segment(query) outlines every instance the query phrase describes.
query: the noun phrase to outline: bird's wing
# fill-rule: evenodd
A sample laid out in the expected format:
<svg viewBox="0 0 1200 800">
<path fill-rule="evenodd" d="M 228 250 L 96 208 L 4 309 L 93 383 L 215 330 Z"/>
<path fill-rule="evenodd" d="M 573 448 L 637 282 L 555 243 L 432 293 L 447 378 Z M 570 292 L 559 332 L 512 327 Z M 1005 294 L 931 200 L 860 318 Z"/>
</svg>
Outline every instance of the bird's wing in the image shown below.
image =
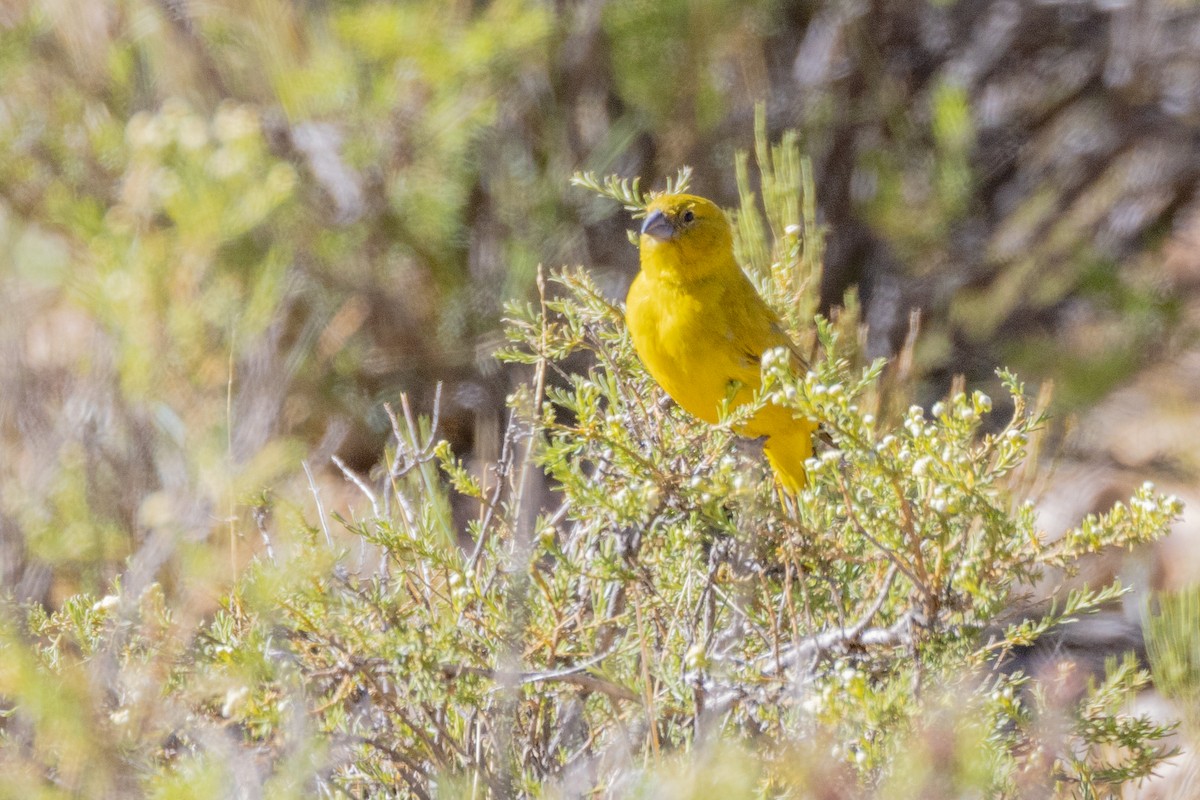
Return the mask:
<svg viewBox="0 0 1200 800">
<path fill-rule="evenodd" d="M 737 380 L 749 385 L 757 385 L 760 371 L 762 354 L 770 348 L 785 347 L 790 352 L 793 368 L 802 373 L 808 369 L 807 362 L 799 349 L 787 334 L 778 316 L 757 293 L 748 279 L 743 275 L 744 286 L 735 291 L 729 292 L 726 298 L 727 336 L 735 343 L 744 362 L 746 374 L 737 376 Z"/>
<path fill-rule="evenodd" d="M 784 329 L 782 322 L 777 317 L 772 324 L 772 333 L 778 337 L 779 341 L 771 346 L 785 346 L 788 350 L 790 354 L 793 368 L 800 373 L 805 373 L 808 369 L 808 363 L 806 358 Z"/>
</svg>

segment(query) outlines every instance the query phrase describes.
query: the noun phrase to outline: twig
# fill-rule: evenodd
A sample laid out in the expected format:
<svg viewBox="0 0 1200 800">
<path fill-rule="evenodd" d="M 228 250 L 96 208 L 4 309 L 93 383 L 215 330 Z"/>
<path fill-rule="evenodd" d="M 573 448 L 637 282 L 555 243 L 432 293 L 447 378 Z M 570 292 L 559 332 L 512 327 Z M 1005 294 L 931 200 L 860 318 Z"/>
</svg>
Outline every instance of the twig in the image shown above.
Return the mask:
<svg viewBox="0 0 1200 800">
<path fill-rule="evenodd" d="M 320 496 L 319 490 L 317 486 L 312 472 L 307 460 L 303 460 L 302 465 L 307 477 L 311 492 L 314 498 L 321 526 L 328 545 L 332 549 L 333 544 L 324 509 Z"/>
<path fill-rule="evenodd" d="M 492 490 L 492 496 L 487 502 L 483 518 L 481 522 L 477 542 L 468 562 L 468 568 L 473 570 L 477 565 L 487 541 L 490 529 L 500 498 L 505 478 L 512 469 L 512 446 L 515 436 L 514 431 L 516 424 L 516 418 L 515 411 L 510 411 L 509 419 L 502 442 L 500 459 L 497 463 L 495 473 L 496 483 Z"/>
<path fill-rule="evenodd" d="M 403 768 L 399 772 L 414 795 L 422 800 L 432 800 L 432 796 L 422 787 L 428 785 L 431 776 L 418 763 L 401 752 L 383 743 L 377 739 L 366 737 L 355 737 L 362 743 L 370 745 L 383 753 L 397 765 Z M 420 777 L 420 780 L 414 780 L 413 774 Z"/>
<path fill-rule="evenodd" d="M 574 666 L 558 670 L 534 672 L 513 672 L 462 665 L 445 664 L 441 666 L 442 674 L 449 678 L 465 675 L 479 676 L 502 683 L 527 685 L 535 683 L 552 682 L 568 683 L 590 691 L 595 691 L 617 699 L 640 703 L 641 699 L 633 690 L 586 672 L 608 656 L 609 652 L 604 652 Z"/>
<path fill-rule="evenodd" d="M 384 409 L 390 422 L 397 449 L 392 461 L 389 465 L 384 497 L 384 513 L 390 514 L 389 490 L 401 508 L 408 533 L 413 536 L 417 526 L 417 516 L 414 506 L 400 488 L 399 481 L 412 470 L 435 458 L 432 451 L 434 439 L 432 435 L 424 447 L 418 447 L 418 441 L 410 426 L 410 438 L 406 439 L 398 417 L 390 403 L 384 403 Z M 439 383 L 433 414 L 435 424 L 439 414 L 440 388 Z M 408 409 L 407 397 L 402 395 L 402 404 Z M 411 427 L 411 412 L 410 416 L 408 421 Z"/>
<path fill-rule="evenodd" d="M 898 571 L 897 565 L 893 564 L 884 579 L 883 585 L 875 600 L 871 606 L 855 624 L 846 632 L 848 637 L 852 640 L 859 638 L 863 633 L 874 617 L 878 614 L 890 592 Z"/>
<path fill-rule="evenodd" d="M 255 505 L 253 512 L 253 517 L 257 528 L 263 541 L 266 554 L 270 563 L 275 564 L 275 557 L 268 529 L 269 509 L 265 503 Z"/>
<path fill-rule="evenodd" d="M 914 613 L 910 610 L 900 617 L 897 621 L 887 628 L 860 628 L 858 623 L 848 629 L 837 628 L 807 638 L 789 649 L 777 660 L 776 670 L 783 670 L 807 660 L 813 660 L 821 654 L 837 648 L 855 645 L 866 647 L 895 647 L 907 643 L 911 637 L 909 632 Z M 767 654 L 758 660 L 768 662 L 774 658 L 774 654 Z M 773 674 L 774 669 L 765 674 Z"/>
<path fill-rule="evenodd" d="M 530 416 L 525 451 L 520 464 L 518 477 L 514 489 L 512 508 L 516 515 L 514 530 L 520 530 L 523 526 L 523 522 L 528 519 L 527 496 L 531 465 L 534 459 L 534 453 L 537 443 L 538 423 L 545 394 L 546 366 L 548 360 L 544 354 L 548 348 L 547 337 L 545 280 L 542 268 L 539 263 L 536 280 L 541 312 L 541 354 L 535 367 L 534 392 L 530 409 Z"/>
<path fill-rule="evenodd" d="M 845 482 L 839 473 L 838 482 L 848 517 L 860 534 L 885 555 L 892 563 L 925 597 L 927 601 L 932 602 L 933 598 L 928 586 L 917 578 L 914 574 L 892 550 L 886 547 L 863 526 L 853 508 L 853 502 Z"/>
<path fill-rule="evenodd" d="M 657 762 L 661 757 L 657 728 L 655 724 L 656 715 L 654 701 L 655 686 L 651 679 L 649 668 L 650 658 L 642 613 L 641 604 L 638 600 L 636 592 L 633 597 L 633 602 L 639 643 L 641 647 L 641 674 L 651 749 Z"/>
<path fill-rule="evenodd" d="M 376 495 L 363 479 L 350 469 L 340 457 L 335 454 L 330 457 L 346 478 L 354 483 L 363 493 L 368 499 L 371 504 L 374 513 L 377 518 L 381 518 L 381 512 Z"/>
</svg>

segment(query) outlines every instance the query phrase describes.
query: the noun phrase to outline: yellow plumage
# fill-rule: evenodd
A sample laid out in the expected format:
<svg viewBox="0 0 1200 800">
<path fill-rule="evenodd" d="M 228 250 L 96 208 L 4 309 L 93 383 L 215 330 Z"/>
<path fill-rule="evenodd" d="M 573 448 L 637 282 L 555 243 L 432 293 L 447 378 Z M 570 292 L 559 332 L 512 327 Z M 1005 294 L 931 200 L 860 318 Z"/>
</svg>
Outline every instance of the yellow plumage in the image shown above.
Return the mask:
<svg viewBox="0 0 1200 800">
<path fill-rule="evenodd" d="M 740 385 L 731 402 L 732 407 L 749 401 L 760 385 L 761 356 L 768 348 L 788 347 L 798 368 L 805 368 L 804 361 L 782 327 L 778 317 L 761 298 L 734 258 L 731 226 L 720 208 L 704 198 L 683 193 L 657 196 L 649 205 L 640 240 L 641 270 L 628 292 L 626 319 L 636 351 L 654 380 L 685 410 L 707 423 L 717 422 L 719 408 L 735 384 Z M 804 462 L 812 453 L 813 424 L 783 408 L 769 404 L 738 431 L 751 438 L 765 437 L 764 451 L 782 487 L 793 494 L 805 486 Z"/>
</svg>

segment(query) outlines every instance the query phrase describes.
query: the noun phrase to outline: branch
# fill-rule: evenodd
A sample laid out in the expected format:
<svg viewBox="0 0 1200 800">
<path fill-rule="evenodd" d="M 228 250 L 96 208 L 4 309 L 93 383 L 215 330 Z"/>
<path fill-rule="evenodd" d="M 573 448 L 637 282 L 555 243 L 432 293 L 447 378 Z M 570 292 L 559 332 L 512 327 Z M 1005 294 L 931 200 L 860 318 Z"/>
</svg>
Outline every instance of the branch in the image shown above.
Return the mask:
<svg viewBox="0 0 1200 800">
<path fill-rule="evenodd" d="M 559 670 L 532 672 L 507 671 L 461 665 L 444 664 L 439 668 L 445 677 L 450 678 L 466 675 L 475 675 L 499 682 L 523 685 L 544 682 L 558 682 L 572 684 L 589 691 L 596 691 L 616 699 L 637 702 L 641 699 L 637 694 L 625 687 L 586 672 L 609 655 L 607 651 L 577 665 Z"/>
<path fill-rule="evenodd" d="M 777 659 L 774 670 L 765 671 L 766 674 L 772 674 L 815 659 L 824 653 L 836 649 L 846 649 L 852 646 L 869 647 L 896 647 L 911 643 L 910 631 L 914 616 L 912 610 L 906 613 L 890 626 L 885 628 L 866 628 L 864 622 L 877 612 L 879 608 L 872 608 L 864 618 L 849 628 L 838 628 L 808 637 L 784 651 Z M 774 655 L 760 657 L 760 661 L 769 661 Z"/>
</svg>

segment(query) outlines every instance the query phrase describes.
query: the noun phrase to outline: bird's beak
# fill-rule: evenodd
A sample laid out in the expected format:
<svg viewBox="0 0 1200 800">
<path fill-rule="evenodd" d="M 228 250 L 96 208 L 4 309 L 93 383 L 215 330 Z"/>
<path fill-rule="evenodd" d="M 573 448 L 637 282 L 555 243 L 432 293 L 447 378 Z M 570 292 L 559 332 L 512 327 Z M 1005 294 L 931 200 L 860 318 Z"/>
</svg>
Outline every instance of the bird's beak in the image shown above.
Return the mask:
<svg viewBox="0 0 1200 800">
<path fill-rule="evenodd" d="M 675 229 L 666 215 L 660 210 L 655 210 L 647 216 L 641 228 L 641 233 L 660 240 L 664 240 L 672 238 L 676 233 Z"/>
</svg>

